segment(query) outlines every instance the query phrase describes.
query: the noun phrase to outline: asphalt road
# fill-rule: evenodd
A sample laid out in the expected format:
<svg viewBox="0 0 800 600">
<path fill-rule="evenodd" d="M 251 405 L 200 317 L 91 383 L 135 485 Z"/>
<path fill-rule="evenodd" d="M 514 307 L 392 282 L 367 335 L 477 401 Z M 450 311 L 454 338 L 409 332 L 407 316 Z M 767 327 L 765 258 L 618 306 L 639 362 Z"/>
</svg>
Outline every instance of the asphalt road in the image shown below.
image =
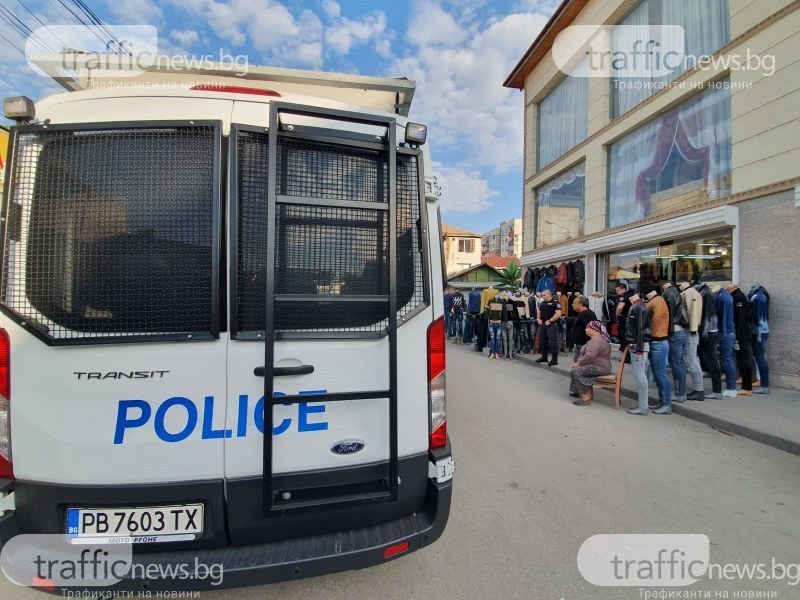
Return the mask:
<svg viewBox="0 0 800 600">
<path fill-rule="evenodd" d="M 587 537 L 603 533 L 703 533 L 710 537 L 712 563 L 768 563 L 774 558 L 782 564 L 800 564 L 800 458 L 748 440 L 732 437 L 680 416 L 633 417 L 599 402 L 588 408 L 574 407 L 566 396 L 566 378 L 514 361 L 491 361 L 459 345 L 449 348 L 447 372 L 449 428 L 457 464 L 455 497 L 450 521 L 442 538 L 431 547 L 376 568 L 257 588 L 203 593 L 201 597 L 210 600 L 261 598 L 346 600 L 361 599 L 565 599 L 643 598 L 638 588 L 600 588 L 587 583 L 577 569 L 576 554 Z M 800 587 L 778 582 L 701 580 L 692 586 L 675 590 L 723 592 L 775 591 L 781 599 L 800 598 Z M 38 598 L 42 595 L 1 581 L 0 598 Z"/>
</svg>

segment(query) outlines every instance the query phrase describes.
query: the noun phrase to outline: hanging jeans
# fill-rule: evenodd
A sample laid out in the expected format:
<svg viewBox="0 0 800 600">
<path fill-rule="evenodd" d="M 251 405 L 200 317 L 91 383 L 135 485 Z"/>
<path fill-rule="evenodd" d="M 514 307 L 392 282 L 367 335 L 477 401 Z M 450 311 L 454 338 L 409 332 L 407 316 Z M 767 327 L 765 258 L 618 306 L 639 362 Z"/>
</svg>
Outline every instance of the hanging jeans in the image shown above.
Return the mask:
<svg viewBox="0 0 800 600">
<path fill-rule="evenodd" d="M 674 386 L 674 394 L 678 397 L 682 397 L 686 395 L 686 366 L 685 362 L 686 358 L 688 343 L 688 332 L 684 329 L 679 329 L 674 331 L 668 341 L 669 349 L 669 364 L 672 371 Z"/>
<path fill-rule="evenodd" d="M 760 342 L 757 335 L 752 336 L 752 347 L 754 356 L 758 369 L 762 389 L 763 388 L 769 388 L 769 367 L 766 355 L 766 345 L 769 337 L 769 333 L 762 333 Z"/>
<path fill-rule="evenodd" d="M 701 337 L 699 341 L 699 352 L 702 356 L 702 359 L 711 378 L 713 393 L 721 393 L 721 373 L 718 352 L 719 340 L 720 336 L 717 332 L 707 334 L 707 337 Z"/>
<path fill-rule="evenodd" d="M 699 347 L 700 333 L 689 333 L 686 353 L 685 364 L 687 372 L 692 377 L 693 383 L 693 391 L 704 392 L 704 387 L 702 370 L 699 359 Z"/>
<path fill-rule="evenodd" d="M 463 335 L 464 318 L 463 311 L 454 313 L 452 318 L 453 322 L 453 331 L 452 336 L 461 338 Z"/>
<path fill-rule="evenodd" d="M 659 398 L 664 405 L 671 406 L 672 402 L 672 386 L 669 378 L 667 374 L 667 366 L 669 354 L 669 344 L 667 340 L 650 341 L 650 354 L 649 358 L 651 367 L 658 391 Z"/>
<path fill-rule="evenodd" d="M 447 309 L 445 309 L 444 314 L 445 321 L 446 339 L 450 339 L 451 335 L 452 321 L 452 316 L 451 312 Z"/>
<path fill-rule="evenodd" d="M 736 339 L 739 349 L 735 351 L 737 364 L 742 381 L 742 389 L 748 391 L 752 391 L 753 373 L 752 362 L 753 364 L 753 357 L 751 343 L 750 339 L 742 340 Z"/>
<path fill-rule="evenodd" d="M 489 354 L 499 354 L 502 335 L 502 323 L 489 322 L 488 326 L 489 330 Z"/>
<path fill-rule="evenodd" d="M 513 322 L 506 322 L 503 329 L 504 345 L 503 349 L 505 358 L 512 358 L 514 353 L 513 346 L 514 331 L 513 326 Z"/>
<path fill-rule="evenodd" d="M 634 344 L 629 344 L 629 353 L 631 357 L 631 364 L 635 381 L 637 386 L 638 402 L 638 406 L 643 411 L 649 410 L 648 401 L 648 389 L 649 385 L 646 371 L 648 362 L 649 344 L 645 342 L 641 355 Z"/>
<path fill-rule="evenodd" d="M 558 355 L 558 334 L 559 332 L 557 323 L 552 323 L 549 325 L 542 324 L 539 328 L 539 347 L 542 357 L 547 357 L 549 353 L 553 359 L 557 359 Z"/>
<path fill-rule="evenodd" d="M 465 344 L 470 344 L 472 340 L 475 329 L 474 327 L 475 315 L 469 314 L 465 315 L 464 326 L 464 331 L 463 340 Z"/>
<path fill-rule="evenodd" d="M 728 334 L 720 336 L 719 348 L 720 352 L 720 360 L 722 371 L 725 375 L 726 379 L 726 389 L 730 391 L 736 391 L 736 365 L 734 355 L 735 333 L 732 332 Z"/>
</svg>

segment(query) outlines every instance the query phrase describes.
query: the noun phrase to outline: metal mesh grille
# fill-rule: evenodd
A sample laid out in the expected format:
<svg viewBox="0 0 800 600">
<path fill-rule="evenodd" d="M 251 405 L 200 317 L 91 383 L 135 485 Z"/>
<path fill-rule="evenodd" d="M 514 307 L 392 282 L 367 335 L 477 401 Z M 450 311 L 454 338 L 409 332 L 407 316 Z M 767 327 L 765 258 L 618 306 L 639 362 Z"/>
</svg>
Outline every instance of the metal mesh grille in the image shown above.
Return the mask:
<svg viewBox="0 0 800 600">
<path fill-rule="evenodd" d="M 277 207 L 276 294 L 384 295 L 388 293 L 388 212 L 368 209 L 350 209 L 282 204 Z M 279 141 L 278 180 L 278 194 L 371 202 L 388 202 L 386 152 L 281 137 Z M 263 333 L 266 289 L 268 140 L 267 133 L 239 131 L 237 141 L 238 163 L 238 250 L 237 331 L 249 334 Z M 405 316 L 424 302 L 422 254 L 419 226 L 420 212 L 419 175 L 416 156 L 397 155 L 397 277 L 398 316 Z M 379 332 L 387 327 L 386 303 L 355 302 L 337 303 L 321 301 L 317 303 L 276 303 L 275 328 L 283 332 Z"/>
<path fill-rule="evenodd" d="M 288 138 L 280 138 L 278 146 L 277 171 L 278 175 L 277 194 L 294 196 L 381 203 L 388 202 L 388 152 L 370 149 Z"/>
<path fill-rule="evenodd" d="M 26 132 L 18 135 L 12 163 L 10 213 L 18 223 L 9 233 L 3 268 L 2 302 L 45 334 L 63 342 L 94 338 L 207 333 L 212 331 L 212 247 L 214 188 L 214 127 L 190 127 L 77 131 Z"/>
</svg>

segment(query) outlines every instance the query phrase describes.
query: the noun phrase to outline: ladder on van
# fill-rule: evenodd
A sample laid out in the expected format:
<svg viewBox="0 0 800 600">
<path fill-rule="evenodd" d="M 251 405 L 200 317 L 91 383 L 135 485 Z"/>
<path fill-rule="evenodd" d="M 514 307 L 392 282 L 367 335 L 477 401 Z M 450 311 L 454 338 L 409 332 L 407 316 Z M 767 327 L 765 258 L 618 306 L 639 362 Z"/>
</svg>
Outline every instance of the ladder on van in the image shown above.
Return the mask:
<svg viewBox="0 0 800 600">
<path fill-rule="evenodd" d="M 397 159 L 396 122 L 395 118 L 273 101 L 270 106 L 268 140 L 267 259 L 266 283 L 264 411 L 263 476 L 264 513 L 347 502 L 377 502 L 398 500 L 398 448 L 397 365 L 397 196 L 396 181 Z M 340 402 L 388 398 L 389 432 L 389 460 L 358 471 L 362 480 L 341 481 L 329 471 L 315 471 L 298 474 L 277 474 L 273 472 L 273 406 L 311 402 Z M 351 216 L 347 223 L 353 225 L 352 214 L 368 215 L 376 219 L 382 212 L 384 226 L 378 229 L 376 270 L 382 281 L 380 293 L 365 293 L 364 289 L 350 290 L 345 294 L 333 288 L 312 293 L 287 293 L 285 282 L 276 276 L 276 264 L 281 244 L 285 242 L 283 212 L 324 210 L 328 216 L 347 213 Z M 275 367 L 275 342 L 279 339 L 309 338 L 313 339 L 380 338 L 388 335 L 388 388 L 339 393 L 285 395 L 275 396 L 273 376 L 305 374 L 313 371 L 313 364 L 294 367 Z M 317 143 L 377 151 L 387 163 L 376 175 L 378 180 L 364 183 L 386 190 L 384 201 L 370 201 L 357 195 L 357 199 L 314 197 L 293 194 L 279 181 L 280 173 L 288 177 L 286 165 L 279 165 L 280 143 Z M 280 315 L 297 306 L 313 306 L 321 301 L 355 311 L 365 309 L 381 316 L 379 330 L 359 331 L 355 328 L 303 331 L 281 331 Z M 319 122 L 344 125 L 356 130 L 365 126 L 385 128 L 385 134 L 381 136 L 336 128 L 283 125 L 280 118 L 284 115 Z M 381 248 L 388 250 L 384 261 L 380 260 Z"/>
</svg>

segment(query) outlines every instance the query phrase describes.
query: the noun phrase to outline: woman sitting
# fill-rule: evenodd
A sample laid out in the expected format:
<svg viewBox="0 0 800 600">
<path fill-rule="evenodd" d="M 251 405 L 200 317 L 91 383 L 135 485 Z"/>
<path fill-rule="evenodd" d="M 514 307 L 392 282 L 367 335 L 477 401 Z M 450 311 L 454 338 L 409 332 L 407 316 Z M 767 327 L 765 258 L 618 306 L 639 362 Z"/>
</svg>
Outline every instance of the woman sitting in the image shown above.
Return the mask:
<svg viewBox="0 0 800 600">
<path fill-rule="evenodd" d="M 598 321 L 590 321 L 585 330 L 589 340 L 582 348 L 578 360 L 573 365 L 571 376 L 570 392 L 577 393 L 579 398 L 572 403 L 579 406 L 590 406 L 593 398 L 593 387 L 598 376 L 611 373 L 610 352 L 610 337 L 603 324 Z"/>
</svg>

